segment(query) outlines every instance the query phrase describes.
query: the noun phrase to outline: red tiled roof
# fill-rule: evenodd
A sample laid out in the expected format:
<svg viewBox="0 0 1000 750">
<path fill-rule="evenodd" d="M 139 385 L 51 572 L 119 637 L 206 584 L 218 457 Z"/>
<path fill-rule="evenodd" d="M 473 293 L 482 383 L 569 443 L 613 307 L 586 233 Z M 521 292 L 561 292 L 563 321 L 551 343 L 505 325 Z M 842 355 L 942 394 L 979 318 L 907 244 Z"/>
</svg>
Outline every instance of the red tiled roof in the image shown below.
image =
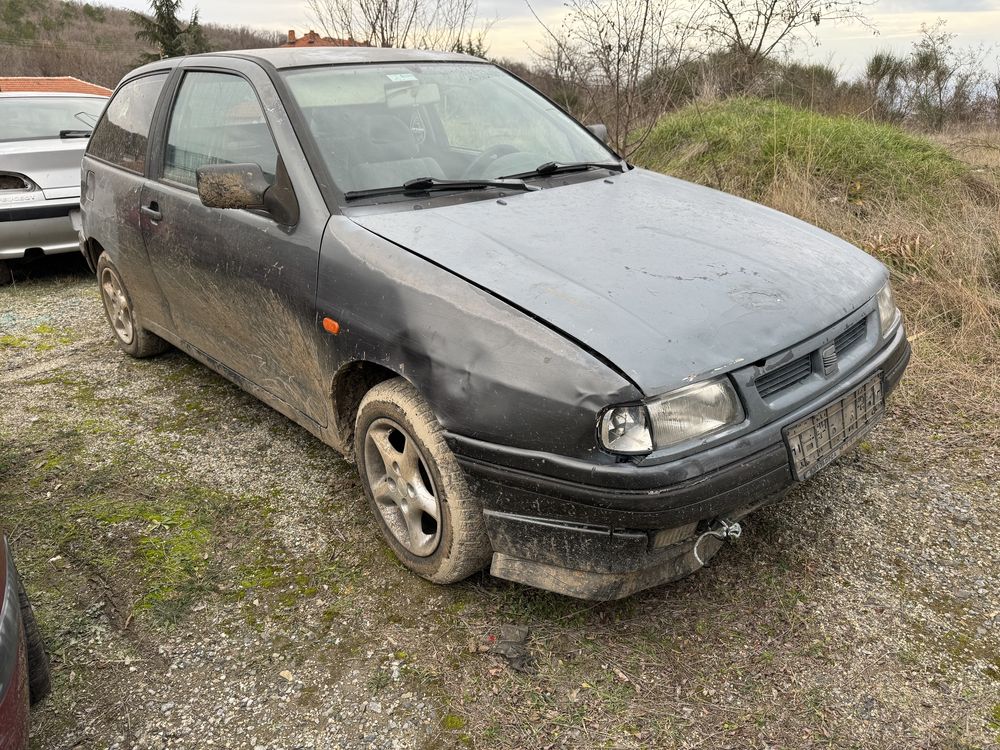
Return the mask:
<svg viewBox="0 0 1000 750">
<path fill-rule="evenodd" d="M 105 87 L 94 84 L 69 76 L 59 77 L 0 77 L 0 92 L 33 92 L 93 94 L 107 96 L 112 95 L 112 90 Z"/>
</svg>

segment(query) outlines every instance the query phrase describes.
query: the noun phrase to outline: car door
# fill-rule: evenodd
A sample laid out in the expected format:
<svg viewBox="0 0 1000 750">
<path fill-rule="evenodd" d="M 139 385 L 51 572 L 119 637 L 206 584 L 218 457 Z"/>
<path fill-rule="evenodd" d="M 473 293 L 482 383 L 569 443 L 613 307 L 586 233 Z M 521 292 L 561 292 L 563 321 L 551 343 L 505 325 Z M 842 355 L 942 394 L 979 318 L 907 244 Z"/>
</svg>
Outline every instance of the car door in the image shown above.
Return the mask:
<svg viewBox="0 0 1000 750">
<path fill-rule="evenodd" d="M 253 63 L 235 60 L 226 68 L 200 66 L 179 70 L 171 106 L 161 122 L 159 156 L 141 198 L 142 229 L 151 265 L 169 303 L 177 334 L 184 342 L 322 426 L 327 423 L 328 389 L 320 374 L 316 351 L 318 334 L 315 311 L 316 282 L 320 241 L 328 214 L 306 169 L 297 169 L 291 181 L 302 211 L 296 226 L 283 226 L 264 211 L 209 208 L 200 203 L 196 185 L 196 170 L 204 164 L 256 163 L 273 185 L 279 163 L 305 166 L 304 157 L 288 126 L 276 93 L 265 73 Z"/>
<path fill-rule="evenodd" d="M 131 293 L 136 315 L 146 324 L 154 324 L 169 329 L 172 325 L 169 312 L 160 289 L 150 268 L 142 235 L 139 210 L 142 189 L 145 182 L 149 136 L 157 107 L 170 70 L 152 72 L 122 83 L 103 113 L 88 144 L 82 165 L 81 208 L 85 236 L 109 254 Z M 96 264 L 96 255 L 90 261 Z"/>
</svg>

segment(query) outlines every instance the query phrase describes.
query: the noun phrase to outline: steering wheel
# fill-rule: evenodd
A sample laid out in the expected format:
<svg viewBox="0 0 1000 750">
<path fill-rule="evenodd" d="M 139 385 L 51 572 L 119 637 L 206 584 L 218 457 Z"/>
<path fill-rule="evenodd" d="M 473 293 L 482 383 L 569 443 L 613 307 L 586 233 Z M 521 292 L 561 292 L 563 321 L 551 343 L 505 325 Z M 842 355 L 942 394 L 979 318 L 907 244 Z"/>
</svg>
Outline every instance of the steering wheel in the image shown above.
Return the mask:
<svg viewBox="0 0 1000 750">
<path fill-rule="evenodd" d="M 491 163 L 502 156 L 518 152 L 518 148 L 510 144 L 501 143 L 488 148 L 472 161 L 464 171 L 462 177 L 465 178 L 477 178 L 481 176 L 481 172 Z"/>
</svg>

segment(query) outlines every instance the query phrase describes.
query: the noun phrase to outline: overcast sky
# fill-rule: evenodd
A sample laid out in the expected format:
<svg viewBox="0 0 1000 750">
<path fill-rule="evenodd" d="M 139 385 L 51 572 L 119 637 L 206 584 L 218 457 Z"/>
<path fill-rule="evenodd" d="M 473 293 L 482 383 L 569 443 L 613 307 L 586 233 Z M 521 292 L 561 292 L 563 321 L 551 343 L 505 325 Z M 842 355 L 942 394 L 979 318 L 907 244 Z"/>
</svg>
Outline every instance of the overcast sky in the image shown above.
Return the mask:
<svg viewBox="0 0 1000 750">
<path fill-rule="evenodd" d="M 867 15 L 878 30 L 878 36 L 860 24 L 825 25 L 816 30 L 819 45 L 803 45 L 796 50 L 796 57 L 821 62 L 831 62 L 849 76 L 858 72 L 867 56 L 876 49 L 888 47 L 905 52 L 917 37 L 922 23 L 932 23 L 938 18 L 946 19 L 948 30 L 957 34 L 959 45 L 983 44 L 993 48 L 1000 46 L 1000 0 L 878 0 L 870 5 Z M 200 10 L 202 20 L 229 25 L 246 25 L 285 32 L 293 27 L 299 34 L 307 31 L 310 25 L 304 1 L 276 2 L 268 0 L 185 0 L 181 12 L 186 16 L 196 5 Z M 531 47 L 538 47 L 542 33 L 525 0 L 479 0 L 479 17 L 497 19 L 488 38 L 491 55 L 528 61 L 531 57 Z M 563 0 L 532 0 L 532 6 L 547 23 L 557 25 L 564 7 Z M 110 4 L 120 4 L 143 11 L 149 6 L 142 0 L 110 0 Z"/>
</svg>

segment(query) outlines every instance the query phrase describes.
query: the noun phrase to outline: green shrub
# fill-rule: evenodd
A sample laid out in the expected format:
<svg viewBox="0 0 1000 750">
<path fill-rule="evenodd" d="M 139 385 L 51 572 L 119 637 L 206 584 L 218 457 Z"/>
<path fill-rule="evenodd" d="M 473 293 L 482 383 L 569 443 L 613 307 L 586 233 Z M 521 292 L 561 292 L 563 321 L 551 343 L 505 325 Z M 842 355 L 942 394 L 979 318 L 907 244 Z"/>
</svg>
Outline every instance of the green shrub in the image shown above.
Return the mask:
<svg viewBox="0 0 1000 750">
<path fill-rule="evenodd" d="M 794 173 L 817 180 L 830 194 L 849 196 L 874 196 L 882 200 L 915 198 L 921 200 L 939 194 L 948 183 L 964 175 L 968 169 L 939 146 L 895 127 L 844 116 L 832 117 L 774 102 L 748 98 L 739 98 L 706 105 L 693 104 L 662 118 L 634 159 L 636 164 L 761 200 L 773 185 Z"/>
</svg>

